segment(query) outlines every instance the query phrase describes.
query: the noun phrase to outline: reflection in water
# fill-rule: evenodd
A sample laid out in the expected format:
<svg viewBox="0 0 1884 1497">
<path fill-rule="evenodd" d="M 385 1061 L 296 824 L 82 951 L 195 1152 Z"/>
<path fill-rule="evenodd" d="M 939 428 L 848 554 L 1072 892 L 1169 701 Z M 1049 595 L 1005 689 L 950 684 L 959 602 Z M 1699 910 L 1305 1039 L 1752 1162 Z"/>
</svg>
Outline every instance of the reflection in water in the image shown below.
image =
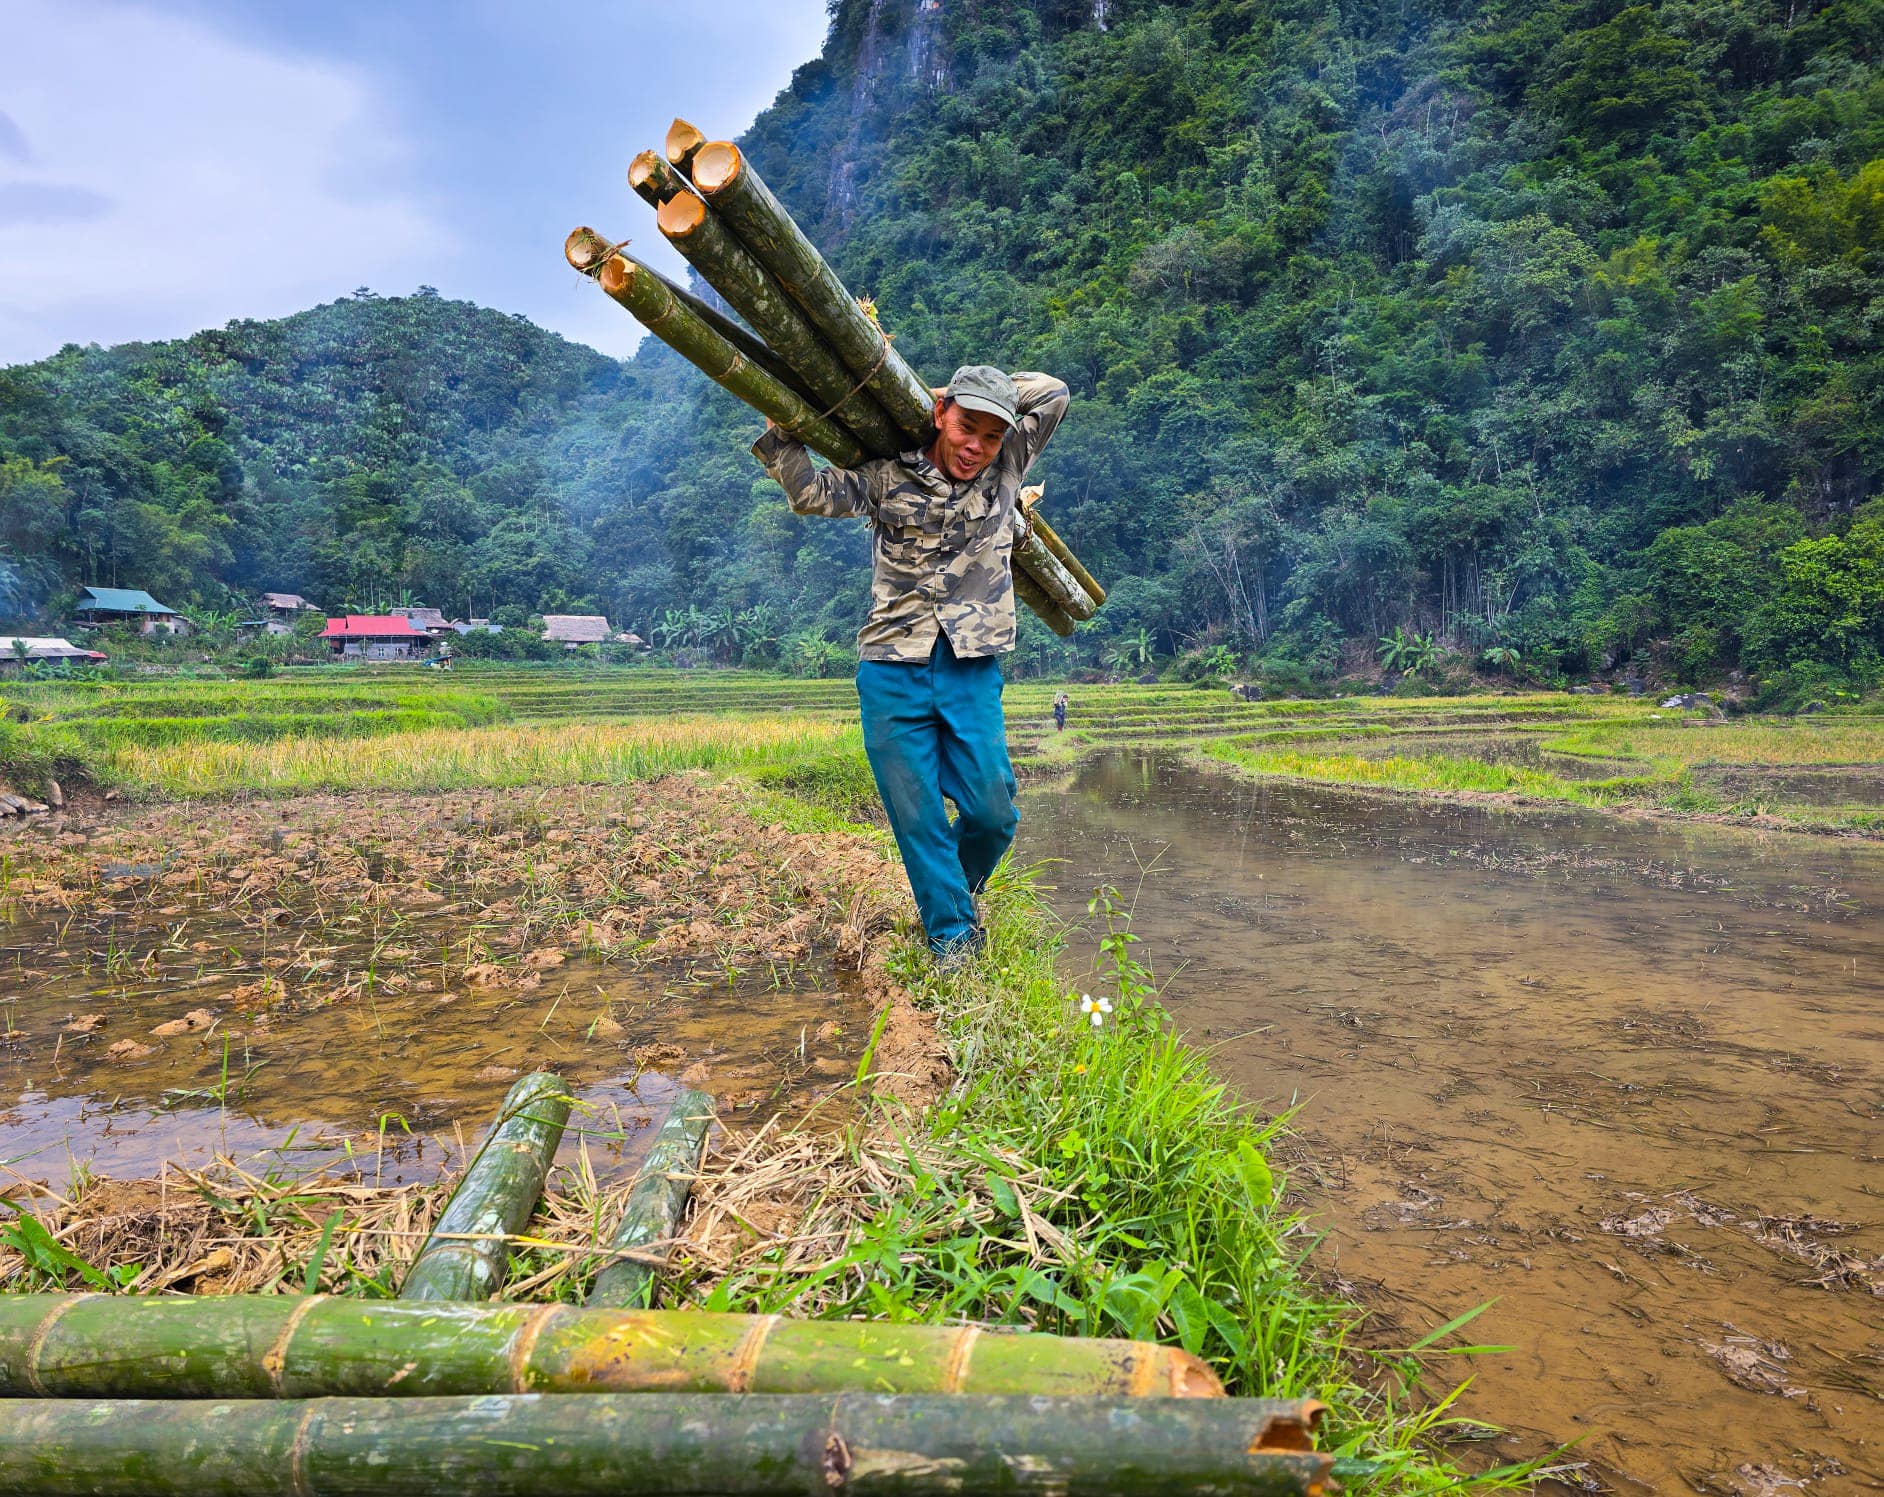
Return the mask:
<svg viewBox="0 0 1884 1497">
<path fill-rule="evenodd" d="M 1300 1099 L 1302 1147 L 1292 1186 L 1327 1233 L 1322 1268 L 1376 1310 L 1375 1344 L 1400 1346 L 1483 1300 L 1496 1299 L 1469 1335 L 1517 1349 L 1479 1358 L 1464 1410 L 1512 1430 L 1502 1449 L 1531 1454 L 1568 1440 L 1622 1487 L 1753 1491 L 1773 1470 L 1832 1491 L 1884 1479 L 1884 1228 L 1879 1227 L 1884 1108 L 1884 851 L 1873 845 L 1581 815 L 1524 816 L 1201 773 L 1170 759 L 1117 753 L 1096 761 L 1065 788 L 1026 796 L 1020 856 L 1065 859 L 1049 873 L 1069 920 L 1102 880 L 1138 893 L 1136 926 L 1178 1018 L 1243 1095 L 1279 1107 Z"/>
<path fill-rule="evenodd" d="M 60 942 L 44 922 L 15 923 L 1 952 L 11 972 L 0 1066 L 0 1160 L 12 1171 L 59 1186 L 81 1168 L 123 1180 L 154 1175 L 166 1160 L 202 1166 L 221 1153 L 287 1170 L 351 1166 L 386 1184 L 433 1179 L 479 1137 L 520 1070 L 553 1069 L 573 1084 L 579 1103 L 562 1147 L 566 1158 L 585 1146 L 599 1175 L 638 1161 L 648 1123 L 663 1117 L 678 1075 L 712 1092 L 742 1123 L 809 1102 L 854 1070 L 872 1006 L 853 975 L 799 968 L 788 984 L 767 973 L 712 981 L 678 969 L 622 969 L 580 952 L 563 960 L 530 991 L 488 990 L 450 980 L 435 960 L 428 978 L 414 951 L 392 951 L 413 965 L 389 978 L 384 942 L 321 948 L 339 987 L 305 997 L 203 966 L 203 952 L 154 947 L 166 924 L 114 916 L 92 941 Z M 86 962 L 86 951 L 113 942 L 152 956 L 114 974 Z M 197 923 L 235 958 L 250 933 Z M 189 1012 L 204 1015 L 200 1031 L 152 1033 Z M 380 984 L 350 985 L 347 978 L 374 969 Z"/>
</svg>

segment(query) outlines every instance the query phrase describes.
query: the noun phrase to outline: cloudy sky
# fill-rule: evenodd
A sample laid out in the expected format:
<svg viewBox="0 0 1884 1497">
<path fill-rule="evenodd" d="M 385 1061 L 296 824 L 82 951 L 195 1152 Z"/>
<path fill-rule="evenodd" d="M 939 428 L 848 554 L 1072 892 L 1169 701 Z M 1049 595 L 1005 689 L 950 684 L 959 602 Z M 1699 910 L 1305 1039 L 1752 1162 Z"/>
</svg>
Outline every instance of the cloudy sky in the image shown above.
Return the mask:
<svg viewBox="0 0 1884 1497">
<path fill-rule="evenodd" d="M 276 317 L 366 286 L 390 295 L 424 285 L 531 319 L 615 355 L 634 345 L 633 322 L 562 264 L 561 240 L 578 223 L 632 238 L 653 262 L 679 267 L 624 182 L 627 161 L 681 113 L 716 137 L 740 132 L 823 42 L 825 0 L 719 0 L 711 6 L 653 0 L 602 0 L 580 7 L 527 4 L 520 0 L 182 0 L 0 0 L 0 365 L 39 358 L 66 344 L 175 337 L 241 317 Z"/>
</svg>

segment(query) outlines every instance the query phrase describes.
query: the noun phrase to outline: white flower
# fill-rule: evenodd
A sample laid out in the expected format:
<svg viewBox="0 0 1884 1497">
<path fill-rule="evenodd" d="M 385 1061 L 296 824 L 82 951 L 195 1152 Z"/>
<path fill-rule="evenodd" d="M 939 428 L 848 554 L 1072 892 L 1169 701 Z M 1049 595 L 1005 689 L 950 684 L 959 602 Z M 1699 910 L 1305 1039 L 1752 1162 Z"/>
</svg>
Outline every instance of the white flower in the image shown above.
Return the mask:
<svg viewBox="0 0 1884 1497">
<path fill-rule="evenodd" d="M 1096 999 L 1088 994 L 1081 994 L 1080 999 L 1080 1011 L 1089 1017 L 1092 1026 L 1098 1028 L 1103 1025 L 1105 1017 L 1113 1012 L 1113 1006 L 1110 1000 L 1102 996 Z"/>
</svg>

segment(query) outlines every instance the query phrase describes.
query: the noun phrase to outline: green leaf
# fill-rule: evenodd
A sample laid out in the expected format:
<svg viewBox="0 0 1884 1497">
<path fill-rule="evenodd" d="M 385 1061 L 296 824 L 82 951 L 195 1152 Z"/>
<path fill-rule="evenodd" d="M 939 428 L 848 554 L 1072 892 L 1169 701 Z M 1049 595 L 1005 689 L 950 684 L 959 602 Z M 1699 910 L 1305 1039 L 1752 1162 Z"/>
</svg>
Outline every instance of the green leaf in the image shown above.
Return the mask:
<svg viewBox="0 0 1884 1497">
<path fill-rule="evenodd" d="M 21 1210 L 13 1223 L 0 1229 L 0 1241 L 18 1251 L 29 1266 L 39 1272 L 62 1279 L 66 1273 L 75 1272 L 96 1289 L 108 1291 L 119 1286 L 107 1274 L 59 1243 L 39 1219 Z"/>
<path fill-rule="evenodd" d="M 1483 1302 L 1429 1333 L 1407 1349 L 1409 1353 L 1416 1353 L 1426 1349 L 1467 1324 L 1494 1304 L 1495 1300 Z"/>
<path fill-rule="evenodd" d="M 1182 1348 L 1193 1355 L 1200 1354 L 1211 1329 L 1210 1307 L 1198 1290 L 1186 1279 L 1180 1279 L 1172 1288 L 1168 1306 Z"/>
<path fill-rule="evenodd" d="M 1266 1211 L 1274 1201 L 1275 1184 L 1272 1170 L 1264 1157 L 1251 1142 L 1246 1139 L 1238 1142 L 1234 1160 L 1234 1166 L 1252 1206 L 1259 1211 Z"/>
<path fill-rule="evenodd" d="M 329 1215 L 324 1224 L 313 1255 L 308 1266 L 304 1283 L 304 1293 L 311 1295 L 317 1293 L 320 1276 L 335 1230 L 343 1216 L 343 1209 L 337 1208 Z"/>
</svg>

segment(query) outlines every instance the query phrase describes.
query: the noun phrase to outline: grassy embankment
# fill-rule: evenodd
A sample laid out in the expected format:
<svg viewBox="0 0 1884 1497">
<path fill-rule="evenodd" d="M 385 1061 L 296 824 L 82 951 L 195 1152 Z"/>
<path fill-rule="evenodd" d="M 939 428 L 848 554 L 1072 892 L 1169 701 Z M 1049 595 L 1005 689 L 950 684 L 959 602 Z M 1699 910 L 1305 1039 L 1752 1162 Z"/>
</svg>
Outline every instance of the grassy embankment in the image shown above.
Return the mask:
<svg viewBox="0 0 1884 1497">
<path fill-rule="evenodd" d="M 877 1119 L 907 1133 L 907 1160 L 838 1256 L 806 1272 L 750 1263 L 730 1275 L 682 1282 L 677 1291 L 714 1306 L 836 1316 L 871 1314 L 935 1321 L 972 1317 L 1078 1333 L 1159 1337 L 1206 1355 L 1239 1393 L 1314 1394 L 1333 1405 L 1332 1444 L 1343 1458 L 1370 1463 L 1382 1490 L 1434 1490 L 1456 1479 L 1422 1444 L 1445 1410 L 1408 1411 L 1415 1362 L 1359 1364 L 1343 1344 L 1352 1309 L 1317 1296 L 1302 1274 L 1314 1238 L 1284 1200 L 1264 1150 L 1280 1123 L 1237 1106 L 1164 1019 L 1117 915 L 1104 920 L 1099 960 L 1080 986 L 1113 1002 L 1111 1019 L 1096 1030 L 1079 1013 L 1058 959 L 1063 934 L 1022 876 L 993 892 L 994 947 L 968 978 L 937 985 L 912 949 L 897 959 L 901 975 L 925 1000 L 944 1031 L 958 1077 L 953 1090 L 920 1118 L 885 1109 Z M 694 765 L 747 770 L 773 787 L 779 808 L 809 825 L 836 824 L 866 793 L 847 684 L 621 673 L 617 679 L 552 681 L 527 673 L 462 674 L 460 681 L 346 685 L 320 681 L 126 686 L 87 694 L 7 693 L 35 715 L 21 732 L 64 741 L 104 778 L 148 796 L 612 781 Z M 385 729 L 383 713 L 458 713 L 462 727 L 425 720 Z M 1017 718 L 1044 711 L 1050 691 L 1028 687 L 1014 693 Z M 552 1293 L 579 1294 L 581 1277 L 563 1274 Z M 269 718 L 293 720 L 293 732 L 259 726 Z M 165 723 L 161 733 L 127 730 L 132 723 Z"/>
</svg>

